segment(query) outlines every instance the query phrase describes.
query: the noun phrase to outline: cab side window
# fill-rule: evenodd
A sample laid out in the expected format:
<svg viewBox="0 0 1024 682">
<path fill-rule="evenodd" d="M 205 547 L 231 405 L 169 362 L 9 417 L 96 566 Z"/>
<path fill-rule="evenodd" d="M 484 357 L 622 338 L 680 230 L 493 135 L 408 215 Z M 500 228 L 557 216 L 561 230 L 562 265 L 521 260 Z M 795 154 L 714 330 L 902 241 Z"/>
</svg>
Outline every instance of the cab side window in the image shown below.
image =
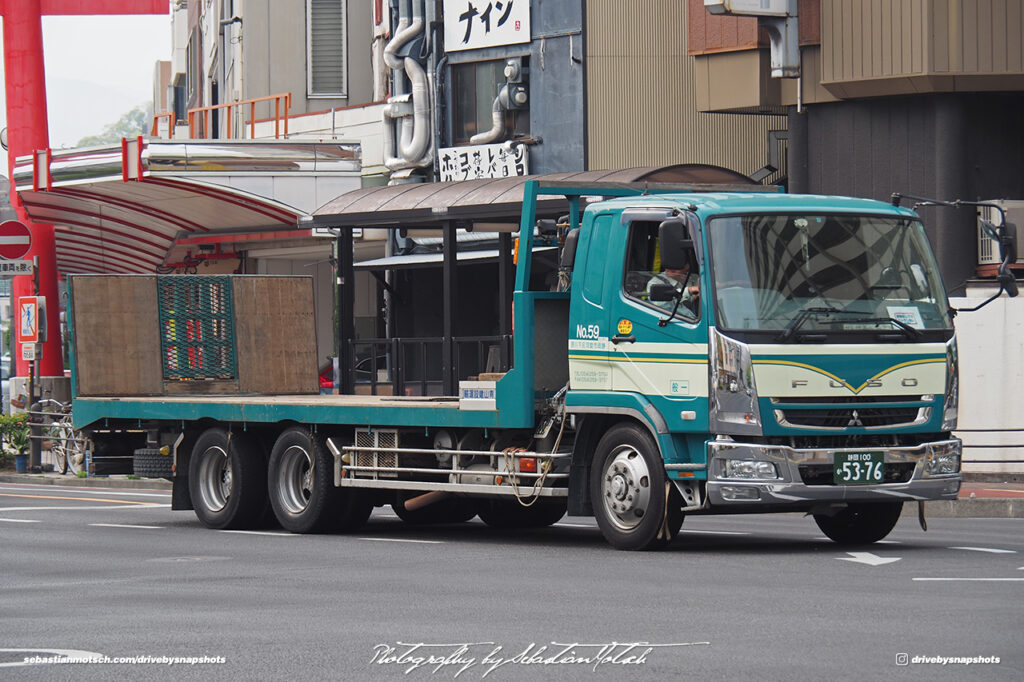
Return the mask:
<svg viewBox="0 0 1024 682">
<path fill-rule="evenodd" d="M 640 222 L 631 222 L 627 249 L 624 282 L 624 290 L 627 297 L 646 303 L 649 303 L 648 284 L 660 267 L 660 261 L 658 251 L 658 235 L 656 223 Z"/>
<path fill-rule="evenodd" d="M 694 320 L 698 319 L 697 297 L 689 292 L 700 282 L 695 274 L 681 274 L 662 263 L 661 250 L 659 246 L 659 223 L 638 221 L 630 224 L 624 273 L 623 290 L 627 298 L 637 301 L 662 313 L 676 312 L 676 317 Z M 681 299 L 677 307 L 677 297 Z"/>
</svg>

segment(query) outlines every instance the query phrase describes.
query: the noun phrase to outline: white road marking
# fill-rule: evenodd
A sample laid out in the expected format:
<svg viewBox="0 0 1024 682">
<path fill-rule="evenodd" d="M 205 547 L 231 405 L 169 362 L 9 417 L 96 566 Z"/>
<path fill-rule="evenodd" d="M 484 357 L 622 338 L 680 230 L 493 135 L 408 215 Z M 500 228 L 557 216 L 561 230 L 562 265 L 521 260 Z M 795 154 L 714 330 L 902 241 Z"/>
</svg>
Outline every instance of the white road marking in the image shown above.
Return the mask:
<svg viewBox="0 0 1024 682">
<path fill-rule="evenodd" d="M 360 540 L 384 542 L 397 542 L 423 544 L 444 544 L 443 541 L 427 540 L 404 539 L 394 538 L 382 538 L 360 537 Z"/>
<path fill-rule="evenodd" d="M 286 537 L 298 537 L 300 535 L 286 532 L 263 531 L 243 530 L 222 530 L 218 532 L 225 533 L 271 536 Z"/>
<path fill-rule="evenodd" d="M 0 512 L 23 511 L 53 511 L 106 510 L 139 510 L 161 508 L 170 508 L 171 504 L 154 504 L 147 503 L 145 504 L 127 506 L 123 505 L 103 505 L 81 506 L 35 506 L 13 507 L 0 507 Z"/>
<path fill-rule="evenodd" d="M 998 554 L 1009 554 L 1018 553 L 1014 550 L 1009 550 L 992 548 L 959 546 L 957 547 L 949 547 L 949 549 L 980 552 Z"/>
<path fill-rule="evenodd" d="M 39 523 L 39 520 L 23 519 L 16 519 L 0 518 L 0 522 L 23 523 Z"/>
<path fill-rule="evenodd" d="M 725 535 L 752 535 L 748 532 L 728 531 L 697 530 L 691 529 L 680 529 L 680 533 L 700 534 Z"/>
<path fill-rule="evenodd" d="M 848 552 L 849 557 L 835 557 L 839 560 L 842 560 L 874 566 L 878 566 L 896 562 L 902 559 L 898 557 L 881 557 L 871 553 L 865 552 Z"/>
<path fill-rule="evenodd" d="M 116 496 L 137 497 L 169 497 L 171 492 L 127 492 L 113 489 L 70 486 L 43 485 L 21 486 L 8 486 L 0 485 L 0 490 L 7 490 L 30 491 L 34 492 L 51 491 L 71 492 L 85 494 L 91 494 L 108 496 L 112 495 Z"/>
<path fill-rule="evenodd" d="M 899 541 L 891 540 L 880 540 L 875 542 L 877 543 L 875 544 L 882 544 L 897 545 L 904 544 Z"/>
<path fill-rule="evenodd" d="M 952 578 L 930 577 L 915 577 L 912 581 L 919 581 L 966 582 L 1024 582 L 1024 578 Z"/>
<path fill-rule="evenodd" d="M 143 525 L 121 524 L 103 523 L 93 523 L 87 525 L 94 527 L 124 528 L 145 529 L 162 529 L 165 528 L 161 526 Z"/>
<path fill-rule="evenodd" d="M 554 523 L 553 526 L 559 527 L 580 528 L 595 529 L 598 527 L 591 525 L 584 524 L 566 523 Z"/>
</svg>

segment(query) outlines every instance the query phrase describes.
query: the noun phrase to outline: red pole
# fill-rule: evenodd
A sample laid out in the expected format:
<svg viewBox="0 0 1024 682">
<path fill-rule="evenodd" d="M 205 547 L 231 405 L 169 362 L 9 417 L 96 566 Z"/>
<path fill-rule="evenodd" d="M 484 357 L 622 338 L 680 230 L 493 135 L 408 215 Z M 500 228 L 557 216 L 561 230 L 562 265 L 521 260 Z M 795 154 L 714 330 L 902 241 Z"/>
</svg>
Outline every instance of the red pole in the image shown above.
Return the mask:
<svg viewBox="0 0 1024 682">
<path fill-rule="evenodd" d="M 4 48 L 9 159 L 9 177 L 13 178 L 14 158 L 49 148 L 40 0 L 18 0 L 4 3 Z M 20 220 L 28 226 L 32 235 L 32 246 L 26 258 L 39 257 L 39 294 L 46 297 L 48 338 L 42 349 L 40 376 L 63 376 L 63 356 L 59 317 L 60 301 L 58 297 L 54 229 L 52 225 L 31 222 L 12 185 L 11 198 Z M 19 297 L 33 295 L 33 278 L 29 276 L 14 277 L 12 290 L 14 306 Z M 28 376 L 28 363 L 21 360 L 20 349 L 16 349 L 15 356 L 17 376 Z M 48 174 L 49 170 L 40 168 L 40 172 Z"/>
</svg>

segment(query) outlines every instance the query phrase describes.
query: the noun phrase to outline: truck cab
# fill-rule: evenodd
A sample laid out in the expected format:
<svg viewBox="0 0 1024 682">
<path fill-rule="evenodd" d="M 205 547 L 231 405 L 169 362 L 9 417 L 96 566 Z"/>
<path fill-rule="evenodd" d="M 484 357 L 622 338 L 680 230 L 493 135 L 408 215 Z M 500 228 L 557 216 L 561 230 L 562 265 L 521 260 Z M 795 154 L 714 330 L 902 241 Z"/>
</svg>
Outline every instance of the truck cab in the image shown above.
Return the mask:
<svg viewBox="0 0 1024 682">
<path fill-rule="evenodd" d="M 894 526 L 904 501 L 955 498 L 960 488 L 960 442 L 949 433 L 956 427 L 957 361 L 955 334 L 942 282 L 919 218 L 910 210 L 871 200 L 764 193 L 691 193 L 618 198 L 589 206 L 584 213 L 574 261 L 568 344 L 570 371 L 566 410 L 581 420 L 577 442 L 595 448 L 592 460 L 577 451 L 577 471 L 588 470 L 590 506 L 611 543 L 626 548 L 646 547 L 678 528 L 683 513 L 809 511 L 829 538 L 846 543 L 870 542 L 884 537 Z M 684 272 L 689 283 L 675 286 L 665 272 Z"/>
</svg>

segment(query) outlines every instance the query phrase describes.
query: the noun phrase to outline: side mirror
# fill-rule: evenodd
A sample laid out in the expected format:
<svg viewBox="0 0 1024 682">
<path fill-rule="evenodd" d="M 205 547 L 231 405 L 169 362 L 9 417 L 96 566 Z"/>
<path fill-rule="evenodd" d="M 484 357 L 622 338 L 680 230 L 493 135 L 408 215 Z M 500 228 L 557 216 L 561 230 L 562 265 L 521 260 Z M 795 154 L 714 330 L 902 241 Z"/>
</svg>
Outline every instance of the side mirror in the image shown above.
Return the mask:
<svg viewBox="0 0 1024 682">
<path fill-rule="evenodd" d="M 536 226 L 541 236 L 548 237 L 554 237 L 557 233 L 557 224 L 555 220 L 551 219 L 538 219 L 536 222 Z"/>
<path fill-rule="evenodd" d="M 681 217 L 672 217 L 661 222 L 659 226 L 659 244 L 661 264 L 664 269 L 681 269 L 689 265 L 690 272 L 698 273 L 698 266 L 693 241 L 689 235 L 686 221 Z"/>
<path fill-rule="evenodd" d="M 1019 294 L 1016 279 L 1009 266 L 1017 262 L 1017 230 L 1015 224 L 1005 222 L 1000 229 L 999 247 L 1002 261 L 998 270 L 998 280 L 1002 289 L 1006 292 L 1009 297 L 1015 297 Z"/>
<path fill-rule="evenodd" d="M 677 295 L 677 289 L 672 285 L 667 283 L 655 282 L 650 287 L 649 292 L 649 300 L 656 302 L 672 301 Z"/>
</svg>

